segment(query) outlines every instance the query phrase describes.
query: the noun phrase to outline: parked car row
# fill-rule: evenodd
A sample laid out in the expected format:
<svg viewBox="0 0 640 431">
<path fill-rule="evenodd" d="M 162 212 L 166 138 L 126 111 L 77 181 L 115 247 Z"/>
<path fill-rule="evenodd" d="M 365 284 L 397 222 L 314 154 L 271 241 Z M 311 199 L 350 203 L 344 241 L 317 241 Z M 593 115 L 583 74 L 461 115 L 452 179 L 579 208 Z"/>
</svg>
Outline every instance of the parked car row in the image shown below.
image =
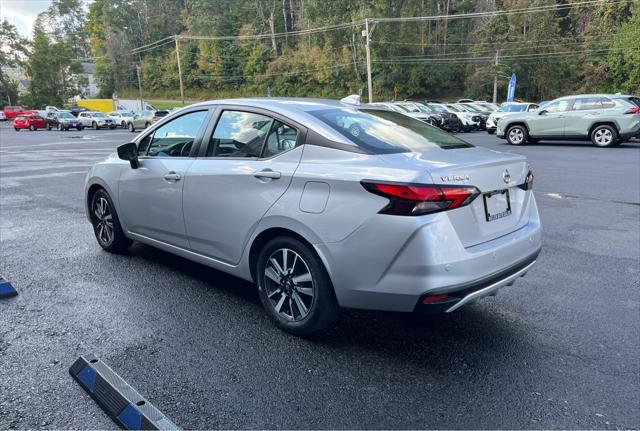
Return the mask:
<svg viewBox="0 0 640 431">
<path fill-rule="evenodd" d="M 67 131 L 71 129 L 83 130 L 85 128 L 91 128 L 97 130 L 105 128 L 112 129 L 119 127 L 133 131 L 146 128 L 168 114 L 170 112 L 165 110 L 137 112 L 115 111 L 107 114 L 97 111 L 78 111 L 75 116 L 72 110 L 61 110 L 54 107 L 48 107 L 43 111 L 23 111 L 14 118 L 13 126 L 16 131 L 27 129 L 33 131 L 40 129 Z"/>
</svg>

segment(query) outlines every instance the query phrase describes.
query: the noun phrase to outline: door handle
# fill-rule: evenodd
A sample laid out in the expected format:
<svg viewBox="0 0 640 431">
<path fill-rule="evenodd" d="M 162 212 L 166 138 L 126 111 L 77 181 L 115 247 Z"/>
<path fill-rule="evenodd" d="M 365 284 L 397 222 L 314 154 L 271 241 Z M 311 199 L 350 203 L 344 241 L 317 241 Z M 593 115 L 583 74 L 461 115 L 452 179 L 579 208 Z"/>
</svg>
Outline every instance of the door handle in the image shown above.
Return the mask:
<svg viewBox="0 0 640 431">
<path fill-rule="evenodd" d="M 253 176 L 260 179 L 260 178 L 271 179 L 277 179 L 281 178 L 281 173 L 279 172 L 274 171 L 270 169 L 265 169 L 263 170 L 254 172 Z"/>
<path fill-rule="evenodd" d="M 170 183 L 176 182 L 180 180 L 181 178 L 181 176 L 175 172 L 173 171 L 170 172 L 164 175 L 164 180 Z"/>
</svg>

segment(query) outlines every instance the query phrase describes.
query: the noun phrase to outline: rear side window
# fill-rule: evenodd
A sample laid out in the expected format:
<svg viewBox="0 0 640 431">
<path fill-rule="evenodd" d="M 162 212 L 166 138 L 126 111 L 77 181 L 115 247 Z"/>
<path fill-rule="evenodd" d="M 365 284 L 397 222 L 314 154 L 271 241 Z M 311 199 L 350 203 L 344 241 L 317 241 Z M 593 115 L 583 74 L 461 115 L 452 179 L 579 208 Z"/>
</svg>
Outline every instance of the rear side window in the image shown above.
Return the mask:
<svg viewBox="0 0 640 431">
<path fill-rule="evenodd" d="M 602 101 L 603 99 L 599 97 L 585 97 L 581 98 L 576 98 L 573 106 L 573 110 L 577 111 L 584 110 L 589 110 L 602 109 L 603 106 Z"/>
<path fill-rule="evenodd" d="M 266 158 L 274 156 L 294 148 L 296 145 L 298 133 L 296 129 L 285 124 L 279 121 L 275 120 L 272 126 L 263 151 L 262 157 Z"/>
<path fill-rule="evenodd" d="M 223 111 L 218 121 L 209 146 L 208 145 L 206 156 L 223 157 L 257 158 L 261 156 L 265 139 L 271 130 L 272 118 L 259 114 L 249 112 L 233 111 Z"/>
<path fill-rule="evenodd" d="M 403 114 L 385 110 L 336 108 L 327 110 L 311 111 L 310 114 L 314 116 L 355 143 L 360 147 L 372 153 L 379 154 L 409 152 L 423 152 L 436 149 L 470 148 L 474 146 L 458 138 Z"/>
<path fill-rule="evenodd" d="M 207 111 L 198 111 L 183 115 L 171 121 L 155 130 L 148 145 L 147 156 L 152 157 L 188 157 L 196 137 L 206 118 Z M 141 147 L 147 145 L 146 141 L 140 143 L 139 152 Z"/>
<path fill-rule="evenodd" d="M 601 98 L 601 103 L 603 108 L 613 108 L 617 105 L 613 101 L 607 98 Z"/>
</svg>

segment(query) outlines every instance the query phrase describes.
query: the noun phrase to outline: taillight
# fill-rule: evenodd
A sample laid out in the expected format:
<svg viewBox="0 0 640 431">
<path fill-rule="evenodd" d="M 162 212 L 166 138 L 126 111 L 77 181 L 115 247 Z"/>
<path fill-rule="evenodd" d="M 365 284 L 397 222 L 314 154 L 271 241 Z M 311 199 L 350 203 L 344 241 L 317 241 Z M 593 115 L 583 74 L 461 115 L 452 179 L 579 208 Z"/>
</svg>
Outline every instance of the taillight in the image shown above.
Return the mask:
<svg viewBox="0 0 640 431">
<path fill-rule="evenodd" d="M 625 112 L 624 114 L 640 114 L 640 107 L 632 107 L 632 108 Z"/>
<path fill-rule="evenodd" d="M 525 183 L 518 185 L 519 188 L 526 191 L 526 190 L 530 190 L 533 188 L 533 184 L 534 176 L 532 172 L 533 171 L 529 171 L 526 178 Z"/>
<path fill-rule="evenodd" d="M 362 186 L 370 192 L 389 199 L 389 204 L 379 212 L 383 214 L 413 216 L 428 214 L 458 208 L 470 204 L 481 192 L 474 186 L 451 186 L 398 183 L 367 181 L 361 181 Z"/>
</svg>

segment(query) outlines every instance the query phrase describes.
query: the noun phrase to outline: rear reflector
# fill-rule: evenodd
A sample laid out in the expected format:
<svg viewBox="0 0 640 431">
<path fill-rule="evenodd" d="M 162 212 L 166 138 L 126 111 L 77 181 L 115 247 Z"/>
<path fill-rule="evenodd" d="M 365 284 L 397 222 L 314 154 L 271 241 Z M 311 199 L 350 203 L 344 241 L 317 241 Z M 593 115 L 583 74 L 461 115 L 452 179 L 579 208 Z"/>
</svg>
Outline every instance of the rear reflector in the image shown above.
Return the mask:
<svg viewBox="0 0 640 431">
<path fill-rule="evenodd" d="M 452 186 L 417 184 L 363 181 L 361 183 L 365 189 L 372 193 L 388 198 L 390 203 L 379 212 L 383 214 L 411 216 L 428 214 L 458 208 L 470 204 L 481 192 L 474 186 Z"/>
<path fill-rule="evenodd" d="M 426 304 L 434 303 L 449 299 L 449 296 L 445 294 L 441 294 L 443 295 L 435 295 L 426 297 L 423 299 L 423 303 Z"/>
</svg>

